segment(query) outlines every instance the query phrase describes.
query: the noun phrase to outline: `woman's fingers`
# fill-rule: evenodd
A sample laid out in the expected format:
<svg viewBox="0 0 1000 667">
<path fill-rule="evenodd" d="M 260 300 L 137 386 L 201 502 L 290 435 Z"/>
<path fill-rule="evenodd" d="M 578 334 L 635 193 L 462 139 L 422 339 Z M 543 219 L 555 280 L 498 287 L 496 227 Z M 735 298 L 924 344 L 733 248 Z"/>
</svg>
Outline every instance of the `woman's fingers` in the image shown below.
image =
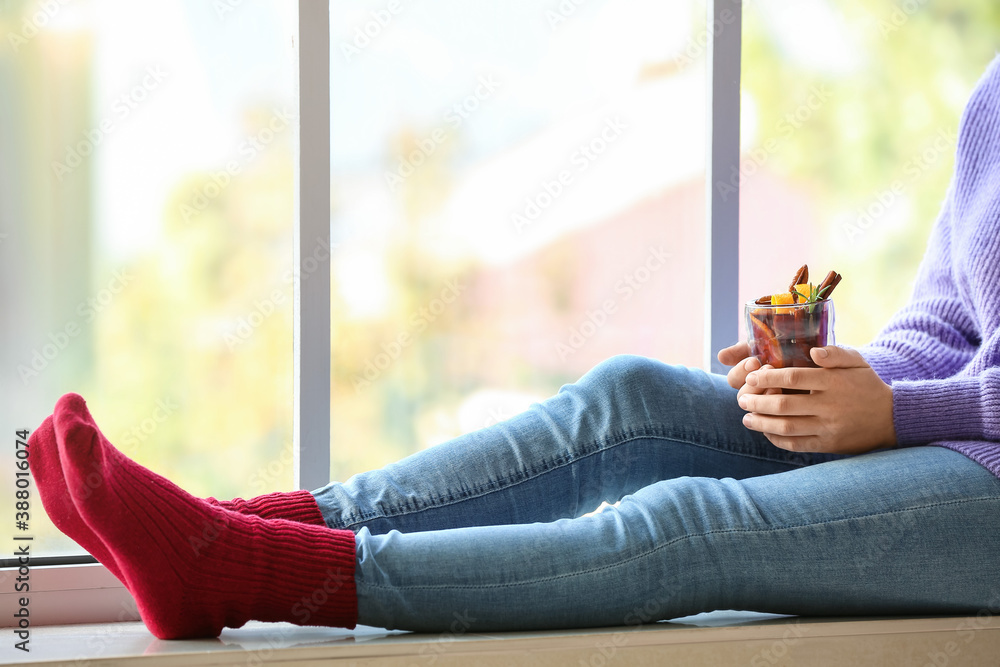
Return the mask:
<svg viewBox="0 0 1000 667">
<path fill-rule="evenodd" d="M 762 388 L 745 383 L 740 387 L 737 397 L 738 399 L 746 394 L 781 394 L 781 388 Z M 765 370 L 772 369 L 772 366 L 766 364 L 758 370 Z"/>
<path fill-rule="evenodd" d="M 746 378 L 748 374 L 761 368 L 760 362 L 754 357 L 749 357 L 734 365 L 727 374 L 727 381 L 732 388 L 740 389 L 744 386 Z"/>
<path fill-rule="evenodd" d="M 815 414 L 816 408 L 816 403 L 810 395 L 792 395 L 775 392 L 768 394 L 754 394 L 748 393 L 738 396 L 738 402 L 741 408 L 750 412 L 778 416 L 802 416 Z"/>
<path fill-rule="evenodd" d="M 786 437 L 765 433 L 765 437 L 775 446 L 789 451 L 802 452 L 806 452 L 821 451 L 822 442 L 818 438 L 811 436 Z"/>
<path fill-rule="evenodd" d="M 790 437 L 813 436 L 817 435 L 819 430 L 819 420 L 814 416 L 803 416 L 781 417 L 767 415 L 756 413 L 747 413 L 743 418 L 743 424 L 749 429 L 780 437 Z"/>
<path fill-rule="evenodd" d="M 747 385 L 763 390 L 769 388 L 786 388 L 804 390 L 824 390 L 828 388 L 830 378 L 823 368 L 809 368 L 795 367 L 776 369 L 765 367 L 758 371 L 748 374 L 745 380 Z"/>
</svg>

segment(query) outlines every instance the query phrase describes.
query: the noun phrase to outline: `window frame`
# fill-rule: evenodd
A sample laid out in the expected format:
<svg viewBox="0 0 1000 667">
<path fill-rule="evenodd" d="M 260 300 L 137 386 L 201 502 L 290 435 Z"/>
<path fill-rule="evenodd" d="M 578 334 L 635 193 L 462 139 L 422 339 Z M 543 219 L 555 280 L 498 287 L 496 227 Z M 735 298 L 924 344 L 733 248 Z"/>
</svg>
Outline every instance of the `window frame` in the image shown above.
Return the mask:
<svg viewBox="0 0 1000 667">
<path fill-rule="evenodd" d="M 706 245 L 704 370 L 725 374 L 727 370 L 715 356 L 715 352 L 739 340 L 739 213 L 740 191 L 739 184 L 725 181 L 726 175 L 740 171 L 740 138 L 742 39 L 742 0 L 708 0 L 707 33 L 708 108 L 710 116 L 707 134 L 706 189 Z M 716 184 L 726 182 L 726 197 Z"/>
<path fill-rule="evenodd" d="M 331 177 L 330 124 L 330 0 L 298 0 L 297 56 L 298 60 L 297 98 L 300 118 L 294 139 L 296 150 L 293 262 L 295 267 L 293 290 L 293 432 L 295 488 L 313 490 L 329 483 L 331 424 L 331 276 L 332 254 L 330 212 Z M 725 199 L 714 184 L 739 167 L 742 0 L 707 0 L 707 24 L 704 34 L 693 37 L 698 46 L 706 49 L 707 61 L 709 123 L 706 150 L 706 235 L 704 369 L 716 372 L 726 372 L 713 353 L 738 339 L 739 195 L 728 188 Z M 32 626 L 78 623 L 100 623 L 137 620 L 134 602 L 123 586 L 99 563 L 37 566 L 31 570 Z M 12 590 L 17 568 L 0 569 L 0 610 L 9 610 L 0 626 L 8 628 L 20 594 Z"/>
<path fill-rule="evenodd" d="M 298 0 L 298 89 L 299 123 L 295 140 L 297 151 L 295 181 L 296 198 L 293 222 L 294 233 L 293 338 L 293 410 L 294 485 L 300 489 L 317 489 L 329 483 L 331 428 L 330 404 L 331 392 L 331 240 L 330 19 L 329 0 Z M 311 140 L 302 143 L 303 135 Z"/>
</svg>

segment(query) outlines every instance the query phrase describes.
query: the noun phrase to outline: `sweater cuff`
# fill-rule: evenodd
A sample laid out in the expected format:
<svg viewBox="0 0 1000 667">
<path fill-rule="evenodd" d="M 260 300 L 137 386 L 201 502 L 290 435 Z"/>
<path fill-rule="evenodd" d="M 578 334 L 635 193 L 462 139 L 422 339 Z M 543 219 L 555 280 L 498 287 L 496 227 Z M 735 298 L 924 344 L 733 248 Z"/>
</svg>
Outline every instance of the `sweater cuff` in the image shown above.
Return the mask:
<svg viewBox="0 0 1000 667">
<path fill-rule="evenodd" d="M 857 351 L 881 379 L 885 382 L 890 382 L 892 378 L 900 376 L 897 366 L 900 365 L 900 355 L 870 344 L 865 346 L 856 348 L 851 348 L 848 346 L 841 346 Z"/>
<path fill-rule="evenodd" d="M 911 381 L 896 381 L 892 383 L 893 399 L 893 419 L 899 446 L 921 445 L 940 440 L 982 440 L 986 429 L 983 416 L 984 404 L 982 386 L 978 378 L 972 377 L 933 380 Z"/>
</svg>

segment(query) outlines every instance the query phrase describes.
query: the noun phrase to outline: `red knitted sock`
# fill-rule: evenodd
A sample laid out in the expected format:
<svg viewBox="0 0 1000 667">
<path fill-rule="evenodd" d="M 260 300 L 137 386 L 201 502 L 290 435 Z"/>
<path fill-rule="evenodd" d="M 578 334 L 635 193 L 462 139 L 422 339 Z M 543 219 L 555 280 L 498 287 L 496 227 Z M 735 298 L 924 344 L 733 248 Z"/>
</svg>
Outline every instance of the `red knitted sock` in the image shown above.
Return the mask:
<svg viewBox="0 0 1000 667">
<path fill-rule="evenodd" d="M 354 579 L 355 547 L 353 532 L 236 513 L 191 496 L 172 483 L 128 459 L 103 438 L 80 396 L 68 395 L 60 400 L 53 418 L 56 426 L 61 463 L 70 495 L 81 516 L 112 555 L 126 578 L 146 626 L 160 639 L 218 636 L 223 627 L 240 627 L 248 620 L 285 621 L 297 624 L 354 627 L 358 613 Z M 318 591 L 323 591 L 324 604 L 314 604 Z"/>
<path fill-rule="evenodd" d="M 273 519 L 277 518 L 326 527 L 326 523 L 313 495 L 308 491 L 300 490 L 291 492 L 276 492 L 259 496 L 246 500 L 239 498 L 235 498 L 229 501 L 219 501 L 211 497 L 205 499 L 210 503 L 218 505 L 226 509 L 244 514 L 256 515 L 266 519 Z"/>
<path fill-rule="evenodd" d="M 56 433 L 50 416 L 30 435 L 28 443 L 29 447 L 29 463 L 31 472 L 46 512 L 54 525 L 102 563 L 121 581 L 127 585 L 113 557 L 100 540 L 83 520 L 72 501 L 65 481 L 59 456 Z"/>
<path fill-rule="evenodd" d="M 29 437 L 29 465 L 47 514 L 57 528 L 72 539 L 105 566 L 121 581 L 128 585 L 110 552 L 80 516 L 69 494 L 58 453 L 57 436 L 50 415 Z M 208 497 L 208 502 L 239 513 L 257 515 L 267 519 L 278 518 L 324 526 L 325 522 L 313 495 L 307 491 L 271 493 L 247 500 L 236 498 L 230 501 L 220 501 Z M 72 403 L 84 400 L 75 394 L 67 394 L 62 400 Z M 107 442 L 99 432 L 102 443 Z"/>
</svg>

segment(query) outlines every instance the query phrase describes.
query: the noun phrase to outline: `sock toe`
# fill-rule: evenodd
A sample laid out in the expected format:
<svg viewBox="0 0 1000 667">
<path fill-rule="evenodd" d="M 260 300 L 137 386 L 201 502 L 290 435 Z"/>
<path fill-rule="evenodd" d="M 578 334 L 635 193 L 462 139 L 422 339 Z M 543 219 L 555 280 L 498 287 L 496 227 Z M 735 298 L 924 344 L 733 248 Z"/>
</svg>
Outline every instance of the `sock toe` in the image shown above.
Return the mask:
<svg viewBox="0 0 1000 667">
<path fill-rule="evenodd" d="M 103 477 L 106 473 L 106 453 L 100 437 L 100 433 L 82 397 L 76 394 L 67 394 L 57 402 L 53 418 L 56 436 L 59 446 L 59 454 L 67 485 L 74 500 L 84 499 L 90 496 L 93 490 L 104 483 Z"/>
<path fill-rule="evenodd" d="M 53 424 L 53 419 L 50 415 L 43 421 L 41 425 L 30 434 L 28 441 L 28 460 L 31 473 L 42 500 L 43 505 L 51 516 L 59 508 L 59 486 L 63 484 L 61 468 L 59 462 L 55 431 Z"/>
<path fill-rule="evenodd" d="M 46 418 L 40 426 L 32 432 L 29 438 L 29 465 L 45 511 L 55 526 L 101 562 L 120 580 L 126 582 L 114 559 L 98 536 L 93 532 L 80 515 L 74 503 L 64 475 L 58 449 L 58 437 L 53 416 Z"/>
</svg>

